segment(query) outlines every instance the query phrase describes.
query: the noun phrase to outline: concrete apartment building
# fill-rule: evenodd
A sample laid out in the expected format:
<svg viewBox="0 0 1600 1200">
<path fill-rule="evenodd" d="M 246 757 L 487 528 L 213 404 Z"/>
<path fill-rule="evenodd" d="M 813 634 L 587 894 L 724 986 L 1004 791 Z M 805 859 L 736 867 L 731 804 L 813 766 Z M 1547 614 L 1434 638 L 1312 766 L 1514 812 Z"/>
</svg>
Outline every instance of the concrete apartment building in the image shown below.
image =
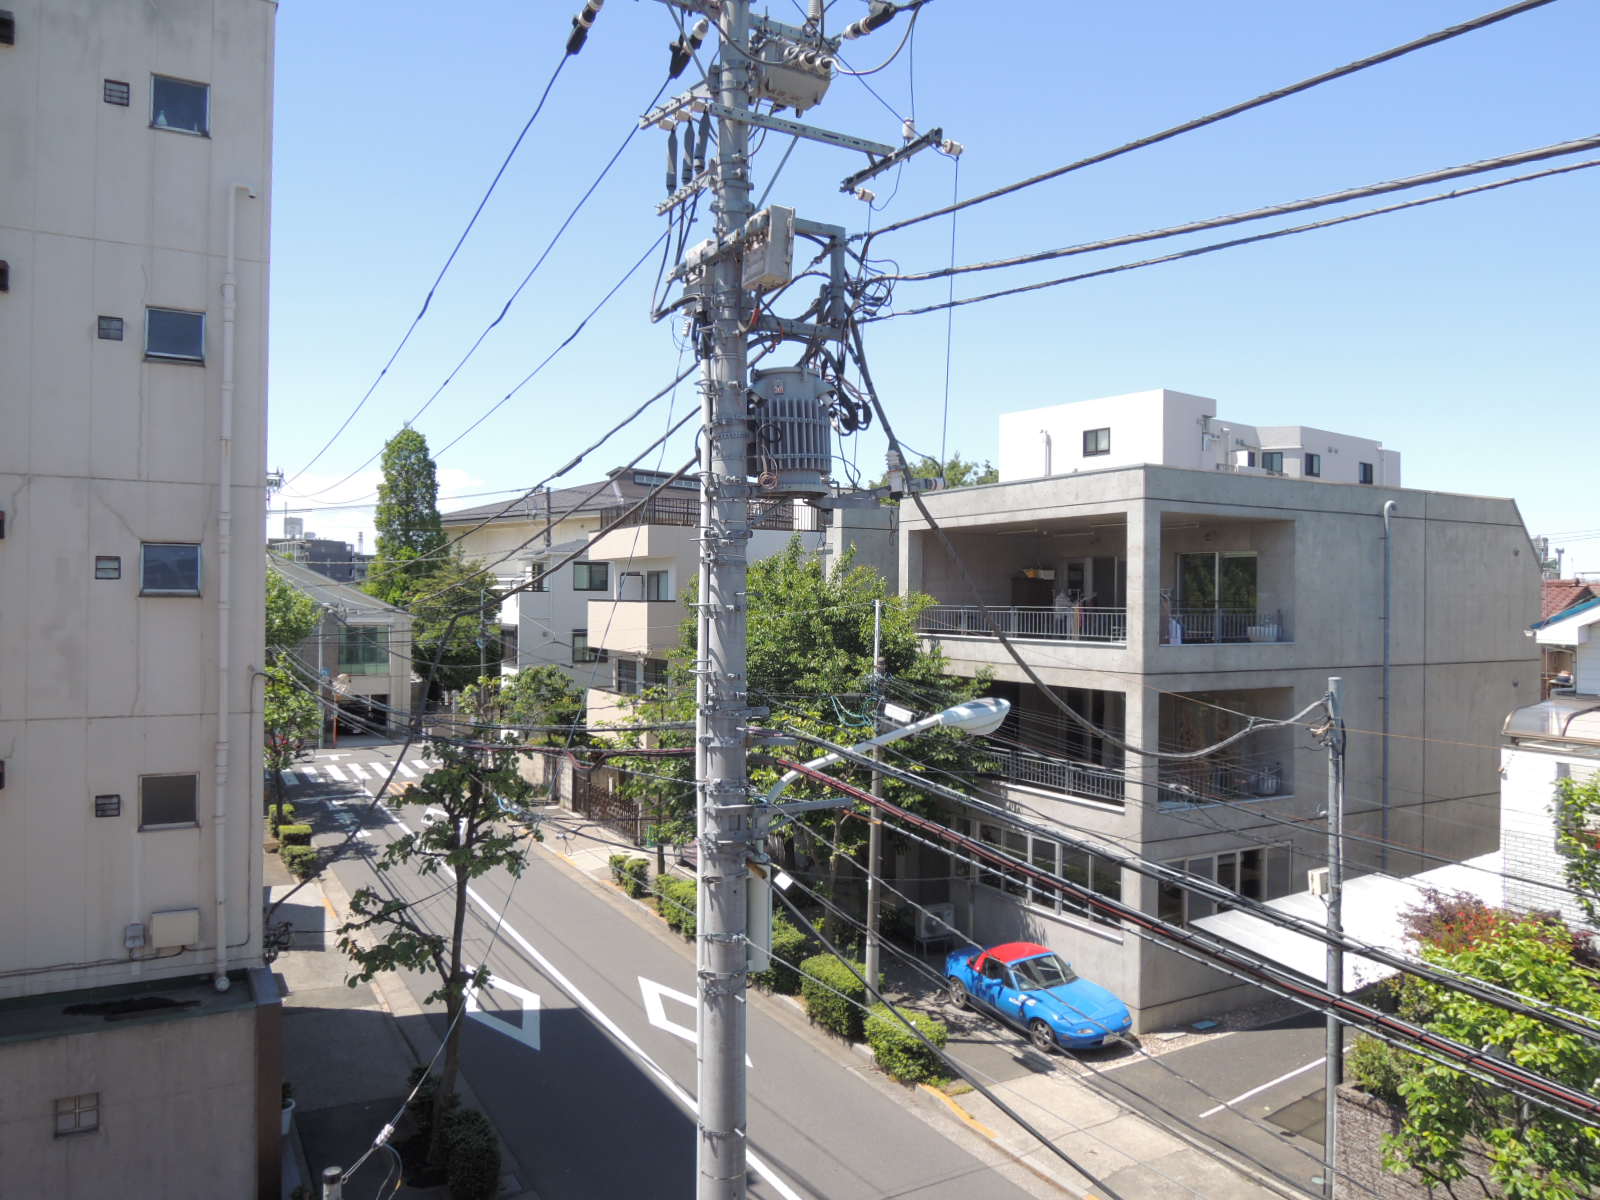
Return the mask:
<svg viewBox="0 0 1600 1200">
<path fill-rule="evenodd" d="M 265 0 L 9 0 L 0 57 L 0 263 L 0 414 L 0 770 L 0 1191 L 23 1198 L 278 1196 L 279 1146 L 278 992 L 261 963 L 261 666 L 267 300 L 275 5 Z"/>
<path fill-rule="evenodd" d="M 1001 483 L 927 494 L 926 502 L 1004 628 L 1046 685 L 1105 730 L 1138 746 L 1181 751 L 1211 745 L 1253 716 L 1285 718 L 1324 695 L 1330 675 L 1343 677 L 1349 740 L 1346 830 L 1455 860 L 1497 847 L 1498 765 L 1492 743 L 1504 710 L 1538 699 L 1538 652 L 1522 631 L 1539 605 L 1539 570 L 1514 502 L 1357 483 L 1335 483 L 1193 459 L 1214 402 L 1173 392 L 1140 393 L 1125 422 L 1113 402 L 1099 401 L 1002 417 Z M 960 675 L 989 671 L 1014 707 L 988 788 L 994 797 L 1148 858 L 1176 864 L 1264 900 L 1306 888 L 1306 870 L 1325 860 L 1326 754 L 1307 726 L 1267 730 L 1202 761 L 1159 761 L 1127 754 L 1062 717 L 987 632 L 960 569 L 915 510 L 901 508 L 901 589 L 933 595 L 922 629 Z M 1048 944 L 1128 1002 L 1143 1030 L 1221 1010 L 1246 998 L 1250 990 L 1111 926 L 1055 909 L 1016 880 L 985 871 L 951 890 L 965 927 L 987 942 L 1022 936 Z M 969 815 L 973 834 L 1176 921 L 1205 918 L 1212 906 L 1178 888 L 1159 888 L 1112 862 Z M 1393 500 L 1390 756 L 1387 827 L 1382 801 L 1382 686 L 1384 506 Z M 1142 446 L 1183 460 L 1094 466 L 1056 459 L 1051 477 L 1018 476 L 1040 465 L 1043 428 L 1054 446 Z M 1372 443 L 1319 432 L 1303 445 L 1320 446 L 1398 477 L 1398 457 Z M 1411 875 L 1435 860 L 1348 842 L 1351 868 Z M 1164 420 L 1162 437 L 1132 426 L 1153 414 Z"/>
</svg>

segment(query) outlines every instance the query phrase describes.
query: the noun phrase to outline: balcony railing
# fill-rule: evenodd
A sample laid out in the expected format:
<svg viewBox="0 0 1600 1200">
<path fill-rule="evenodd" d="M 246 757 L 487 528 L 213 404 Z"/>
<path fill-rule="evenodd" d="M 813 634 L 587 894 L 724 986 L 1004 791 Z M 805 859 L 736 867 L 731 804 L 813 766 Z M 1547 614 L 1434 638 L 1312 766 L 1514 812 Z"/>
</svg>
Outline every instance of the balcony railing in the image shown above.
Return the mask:
<svg viewBox="0 0 1600 1200">
<path fill-rule="evenodd" d="M 1125 781 L 1122 773 L 1114 769 L 1055 758 L 1031 751 L 995 748 L 984 750 L 986 762 L 983 773 L 1016 784 L 1040 788 L 1109 803 L 1122 804 L 1125 794 Z"/>
<path fill-rule="evenodd" d="M 1167 629 L 1163 631 L 1162 641 L 1173 644 L 1204 644 L 1258 642 L 1279 642 L 1285 640 L 1281 615 L 1276 612 L 1269 613 L 1237 608 L 1186 608 L 1173 610 Z"/>
<path fill-rule="evenodd" d="M 992 636 L 991 623 L 1008 637 L 1098 643 L 1122 643 L 1126 641 L 1126 608 L 1054 607 L 990 607 L 986 610 L 973 606 L 934 605 L 924 610 L 918 619 L 918 631 L 930 635 Z"/>
<path fill-rule="evenodd" d="M 1284 773 L 1281 760 L 1271 755 L 1217 756 L 1191 761 L 1162 763 L 1159 774 L 1159 792 L 1162 805 L 1195 805 L 1219 801 L 1234 802 L 1260 799 L 1289 794 L 1292 789 Z"/>
<path fill-rule="evenodd" d="M 697 527 L 700 523 L 700 504 L 698 499 L 690 497 L 657 496 L 632 513 L 632 504 L 612 506 L 601 511 L 601 527 L 610 527 L 614 521 L 619 527 L 659 525 L 687 527 Z M 794 526 L 793 504 L 785 500 L 757 500 L 750 504 L 750 527 L 761 530 L 792 530 Z"/>
</svg>

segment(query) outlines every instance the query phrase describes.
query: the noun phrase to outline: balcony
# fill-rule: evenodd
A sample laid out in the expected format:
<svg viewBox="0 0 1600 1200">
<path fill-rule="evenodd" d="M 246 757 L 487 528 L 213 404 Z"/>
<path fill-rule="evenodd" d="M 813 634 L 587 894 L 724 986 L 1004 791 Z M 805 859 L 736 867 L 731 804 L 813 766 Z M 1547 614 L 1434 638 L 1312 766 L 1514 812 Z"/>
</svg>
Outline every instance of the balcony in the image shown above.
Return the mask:
<svg viewBox="0 0 1600 1200">
<path fill-rule="evenodd" d="M 1161 640 L 1165 644 L 1273 643 L 1288 640 L 1280 611 L 1262 612 L 1247 608 L 1181 608 L 1172 610 Z"/>
<path fill-rule="evenodd" d="M 588 645 L 596 650 L 617 654 L 657 657 L 676 647 L 685 610 L 677 600 L 630 600 L 596 599 L 587 602 L 587 623 Z"/>
<path fill-rule="evenodd" d="M 610 526 L 614 521 L 618 528 L 657 525 L 697 528 L 700 524 L 700 500 L 694 497 L 656 496 L 634 511 L 632 503 L 614 506 L 600 511 L 601 528 Z M 785 500 L 756 500 L 750 504 L 750 525 L 751 529 L 789 531 L 795 528 L 793 504 Z"/>
<path fill-rule="evenodd" d="M 1121 806 L 1125 797 L 1125 780 L 1121 770 L 1056 758 L 1025 749 L 1007 749 L 995 747 L 985 751 L 986 764 L 981 773 L 1011 784 L 1042 789 Z"/>
<path fill-rule="evenodd" d="M 1049 640 L 1054 642 L 1126 644 L 1126 608 L 1094 607 L 1010 606 L 982 609 L 976 606 L 934 605 L 924 610 L 918 617 L 918 632 L 932 636 L 994 637 L 996 628 L 1008 638 Z"/>
<path fill-rule="evenodd" d="M 1295 726 L 1263 727 L 1221 752 L 1195 759 L 1161 760 L 1158 770 L 1158 796 L 1162 808 L 1189 807 L 1206 804 L 1251 802 L 1289 796 L 1294 792 Z M 1218 743 L 1243 731 L 1253 719 L 1281 719 L 1295 709 L 1295 694 L 1293 688 L 1258 688 L 1192 693 L 1162 693 L 1160 700 L 1158 747 L 1167 752 L 1191 752 Z"/>
<path fill-rule="evenodd" d="M 1219 802 L 1236 803 L 1286 795 L 1290 790 L 1281 759 L 1270 753 L 1249 755 L 1219 755 L 1193 761 L 1163 762 L 1159 774 L 1160 801 L 1163 807 L 1188 806 Z"/>
</svg>

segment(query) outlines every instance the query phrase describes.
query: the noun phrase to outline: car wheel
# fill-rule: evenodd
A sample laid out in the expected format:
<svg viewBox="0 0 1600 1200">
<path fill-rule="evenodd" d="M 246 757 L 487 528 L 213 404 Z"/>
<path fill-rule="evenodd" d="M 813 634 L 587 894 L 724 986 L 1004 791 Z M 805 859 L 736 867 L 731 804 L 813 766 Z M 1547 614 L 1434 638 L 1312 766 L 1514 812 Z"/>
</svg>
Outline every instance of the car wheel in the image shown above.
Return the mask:
<svg viewBox="0 0 1600 1200">
<path fill-rule="evenodd" d="M 1047 1022 L 1041 1019 L 1036 1019 L 1030 1022 L 1029 1031 L 1031 1041 L 1035 1048 L 1045 1053 L 1051 1052 L 1057 1045 L 1055 1034 L 1053 1030 Z"/>
<path fill-rule="evenodd" d="M 946 997 L 949 1004 L 958 1009 L 966 1009 L 969 1005 L 969 994 L 964 984 L 959 978 L 952 976 L 947 979 L 947 992 Z"/>
</svg>

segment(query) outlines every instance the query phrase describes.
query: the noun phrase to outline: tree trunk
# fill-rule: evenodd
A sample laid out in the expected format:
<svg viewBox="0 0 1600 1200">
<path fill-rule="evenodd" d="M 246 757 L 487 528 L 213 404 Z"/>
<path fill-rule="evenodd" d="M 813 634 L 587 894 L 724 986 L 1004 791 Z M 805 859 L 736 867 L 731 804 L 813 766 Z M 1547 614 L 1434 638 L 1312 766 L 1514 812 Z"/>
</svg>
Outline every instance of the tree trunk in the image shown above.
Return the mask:
<svg viewBox="0 0 1600 1200">
<path fill-rule="evenodd" d="M 285 788 L 280 770 L 274 770 L 270 772 L 272 781 L 272 798 L 269 814 L 270 833 L 273 838 L 278 838 L 282 812 L 282 807 L 285 797 Z"/>
<path fill-rule="evenodd" d="M 459 1065 L 462 1025 L 460 1017 L 465 1004 L 465 978 L 462 960 L 465 918 L 467 913 L 469 876 L 465 871 L 457 871 L 455 879 L 453 923 L 450 944 L 450 969 L 446 999 L 447 1034 L 443 1066 L 434 1101 L 433 1126 L 427 1155 L 430 1166 L 443 1167 L 444 1125 L 454 1094 Z M 474 783 L 471 789 L 472 812 L 479 811 L 481 785 Z M 475 832 L 475 825 L 467 829 L 469 845 Z"/>
<path fill-rule="evenodd" d="M 839 906 L 840 865 L 844 856 L 832 848 L 840 843 L 844 818 L 842 809 L 835 819 L 829 849 L 828 865 L 827 898 L 834 906 Z M 823 925 L 830 941 L 843 950 L 840 939 L 847 932 L 844 922 L 831 911 L 825 911 Z"/>
</svg>

